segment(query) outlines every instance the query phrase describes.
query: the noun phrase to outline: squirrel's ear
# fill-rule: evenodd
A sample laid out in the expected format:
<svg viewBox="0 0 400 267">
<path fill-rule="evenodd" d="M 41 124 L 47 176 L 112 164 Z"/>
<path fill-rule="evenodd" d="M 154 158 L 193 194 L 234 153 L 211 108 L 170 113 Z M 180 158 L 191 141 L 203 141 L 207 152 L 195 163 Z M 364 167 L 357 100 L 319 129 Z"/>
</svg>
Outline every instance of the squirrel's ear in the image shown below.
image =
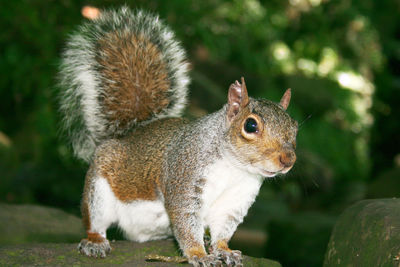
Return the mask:
<svg viewBox="0 0 400 267">
<path fill-rule="evenodd" d="M 286 110 L 290 102 L 291 96 L 291 90 L 290 88 L 286 90 L 280 101 L 280 105 L 282 106 L 284 110 Z"/>
<path fill-rule="evenodd" d="M 242 76 L 241 80 L 242 84 L 241 85 L 238 81 L 234 81 L 236 82 L 230 86 L 228 94 L 228 105 L 227 116 L 229 121 L 231 121 L 234 117 L 240 110 L 248 105 L 249 101 L 247 90 L 244 79 Z"/>
</svg>

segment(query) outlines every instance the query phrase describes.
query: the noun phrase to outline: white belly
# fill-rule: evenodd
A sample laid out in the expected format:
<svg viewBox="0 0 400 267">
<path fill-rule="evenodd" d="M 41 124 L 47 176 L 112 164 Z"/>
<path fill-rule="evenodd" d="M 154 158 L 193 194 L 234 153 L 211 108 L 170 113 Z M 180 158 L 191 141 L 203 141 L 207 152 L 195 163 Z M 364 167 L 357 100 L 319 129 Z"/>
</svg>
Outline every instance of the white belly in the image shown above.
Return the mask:
<svg viewBox="0 0 400 267">
<path fill-rule="evenodd" d="M 165 238 L 172 235 L 169 218 L 162 202 L 160 201 L 148 201 L 141 200 L 126 204 L 118 201 L 116 206 L 117 210 L 118 222 L 119 227 L 123 229 L 128 239 L 139 242 L 144 242 L 150 240 L 164 239 Z"/>
</svg>

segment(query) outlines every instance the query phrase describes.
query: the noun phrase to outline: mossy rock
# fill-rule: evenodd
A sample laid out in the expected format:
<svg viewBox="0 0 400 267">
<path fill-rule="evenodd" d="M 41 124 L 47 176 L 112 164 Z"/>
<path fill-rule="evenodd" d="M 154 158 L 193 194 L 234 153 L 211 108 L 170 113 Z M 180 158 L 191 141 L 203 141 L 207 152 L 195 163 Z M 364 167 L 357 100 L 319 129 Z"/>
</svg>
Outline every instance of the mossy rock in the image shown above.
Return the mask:
<svg viewBox="0 0 400 267">
<path fill-rule="evenodd" d="M 54 243 L 59 242 L 65 243 L 72 242 L 78 242 L 84 235 L 84 230 L 80 218 L 55 208 L 46 207 L 35 205 L 17 205 L 0 203 L 0 245 L 9 244 L 19 244 L 35 242 L 35 243 L 42 242 L 50 242 Z"/>
<path fill-rule="evenodd" d="M 158 262 L 146 262 L 145 257 L 150 254 L 154 254 L 164 256 L 178 256 L 179 254 L 176 244 L 172 239 L 142 243 L 138 243 L 127 241 L 112 241 L 111 245 L 113 249 L 110 255 L 104 259 L 89 258 L 78 253 L 77 244 L 84 235 L 84 231 L 80 219 L 75 216 L 54 208 L 45 207 L 34 205 L 13 205 L 0 203 L 0 266 L 116 266 L 190 266 L 187 264 L 182 264 Z M 278 262 L 260 258 L 255 258 L 244 256 L 244 266 L 253 266 L 278 267 L 282 266 Z"/>
<path fill-rule="evenodd" d="M 146 261 L 145 257 L 150 254 L 155 254 L 165 256 L 178 256 L 178 250 L 173 240 L 162 240 L 143 243 L 138 243 L 127 241 L 116 241 L 111 243 L 113 249 L 110 255 L 103 259 L 97 258 L 92 258 L 79 254 L 77 248 L 77 244 L 34 244 L 12 245 L 4 246 L 0 247 L 0 266 L 191 266 L 188 264 L 183 264 L 160 262 L 150 262 Z M 244 256 L 243 264 L 247 267 L 278 267 L 282 266 L 278 262 L 260 258 L 255 258 Z"/>
<path fill-rule="evenodd" d="M 360 266 L 366 267 L 395 266 L 400 266 L 400 199 L 376 199 L 361 201 L 348 208 L 339 218 L 333 230 L 325 257 L 324 267 L 339 266 L 353 267 Z"/>
</svg>

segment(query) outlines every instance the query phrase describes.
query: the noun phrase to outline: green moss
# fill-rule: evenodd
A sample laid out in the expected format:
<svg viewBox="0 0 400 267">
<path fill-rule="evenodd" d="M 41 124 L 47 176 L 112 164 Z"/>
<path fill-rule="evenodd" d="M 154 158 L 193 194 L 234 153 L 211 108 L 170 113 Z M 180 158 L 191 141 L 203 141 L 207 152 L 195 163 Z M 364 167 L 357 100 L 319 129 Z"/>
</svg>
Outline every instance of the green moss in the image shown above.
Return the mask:
<svg viewBox="0 0 400 267">
<path fill-rule="evenodd" d="M 18 254 L 14 251 L 8 251 L 6 252 L 8 256 L 15 256 Z"/>
<path fill-rule="evenodd" d="M 243 262 L 244 266 L 249 267 L 281 267 L 281 264 L 275 261 L 264 259 L 249 257 L 245 257 Z"/>
</svg>

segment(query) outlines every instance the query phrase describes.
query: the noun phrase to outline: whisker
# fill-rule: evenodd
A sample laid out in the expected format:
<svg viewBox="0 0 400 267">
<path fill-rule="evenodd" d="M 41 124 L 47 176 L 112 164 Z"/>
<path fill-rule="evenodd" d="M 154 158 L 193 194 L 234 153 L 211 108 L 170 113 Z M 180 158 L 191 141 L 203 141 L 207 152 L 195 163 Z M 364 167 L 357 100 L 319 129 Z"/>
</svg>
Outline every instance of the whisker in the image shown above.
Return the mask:
<svg viewBox="0 0 400 267">
<path fill-rule="evenodd" d="M 300 128 L 307 120 L 311 118 L 313 114 L 308 115 L 299 125 L 298 128 Z"/>
</svg>

